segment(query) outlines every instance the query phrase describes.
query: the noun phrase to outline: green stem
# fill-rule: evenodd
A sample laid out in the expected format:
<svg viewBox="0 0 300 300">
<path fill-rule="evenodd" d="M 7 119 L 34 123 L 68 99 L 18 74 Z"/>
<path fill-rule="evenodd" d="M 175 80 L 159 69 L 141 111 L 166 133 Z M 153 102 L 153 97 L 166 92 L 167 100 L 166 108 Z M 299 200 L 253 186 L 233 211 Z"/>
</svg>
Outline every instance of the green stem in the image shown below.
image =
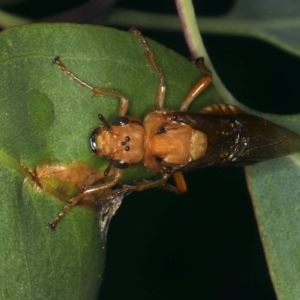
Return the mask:
<svg viewBox="0 0 300 300">
<path fill-rule="evenodd" d="M 26 178 L 26 177 L 30 177 L 28 172 L 21 166 L 19 162 L 6 154 L 2 152 L 0 152 L 0 164 L 5 166 L 9 169 L 12 169 L 18 173 L 23 177 Z"/>
<path fill-rule="evenodd" d="M 208 57 L 209 58 L 203 43 L 202 38 L 200 34 L 194 9 L 192 1 L 188 0 L 175 0 L 176 5 L 178 13 L 181 23 L 186 42 L 191 52 L 192 58 L 196 59 L 201 56 L 205 58 L 207 64 Z"/>
<path fill-rule="evenodd" d="M 237 104 L 240 106 L 236 99 L 233 96 L 227 89 L 221 80 L 213 66 L 203 43 L 198 26 L 196 17 L 193 5 L 192 0 L 175 0 L 178 12 L 181 22 L 186 41 L 190 50 L 192 57 L 195 59 L 199 57 L 204 57 L 206 66 L 212 71 L 215 86 L 222 100 L 227 103 L 232 104 Z"/>
</svg>

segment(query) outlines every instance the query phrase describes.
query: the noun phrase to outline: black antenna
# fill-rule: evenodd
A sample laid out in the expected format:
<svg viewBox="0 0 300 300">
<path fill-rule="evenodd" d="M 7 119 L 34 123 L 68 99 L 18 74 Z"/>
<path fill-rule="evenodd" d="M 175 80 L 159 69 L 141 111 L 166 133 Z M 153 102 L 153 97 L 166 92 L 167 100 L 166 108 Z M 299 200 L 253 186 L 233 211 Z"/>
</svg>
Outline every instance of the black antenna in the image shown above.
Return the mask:
<svg viewBox="0 0 300 300">
<path fill-rule="evenodd" d="M 107 177 L 110 171 L 113 161 L 113 159 L 111 159 L 110 158 L 109 163 L 107 167 L 104 172 L 104 176 Z"/>
<path fill-rule="evenodd" d="M 107 120 L 106 120 L 102 114 L 98 114 L 98 116 L 99 120 L 103 123 L 106 128 L 111 131 L 112 129 L 110 125 Z"/>
</svg>

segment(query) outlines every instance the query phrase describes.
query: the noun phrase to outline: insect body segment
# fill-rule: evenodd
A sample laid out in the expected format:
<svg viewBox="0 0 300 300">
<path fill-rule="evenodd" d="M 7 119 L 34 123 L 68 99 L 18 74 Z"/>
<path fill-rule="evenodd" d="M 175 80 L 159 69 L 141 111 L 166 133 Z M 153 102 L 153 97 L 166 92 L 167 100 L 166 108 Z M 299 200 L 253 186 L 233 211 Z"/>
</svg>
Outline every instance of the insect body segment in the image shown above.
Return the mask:
<svg viewBox="0 0 300 300">
<path fill-rule="evenodd" d="M 205 153 L 207 146 L 207 138 L 204 133 L 194 129 L 190 125 L 172 120 L 170 113 L 166 110 L 161 110 L 153 112 L 146 116 L 144 123 L 146 132 L 145 136 L 144 145 L 145 156 L 144 157 L 144 165 L 150 170 L 156 172 L 161 172 L 169 174 L 174 172 L 174 168 L 178 169 L 191 161 L 199 158 Z"/>
<path fill-rule="evenodd" d="M 145 131 L 143 122 L 137 118 L 133 117 L 117 117 L 110 125 L 110 127 L 100 127 L 95 129 L 91 134 L 90 141 L 93 151 L 98 155 L 103 156 L 108 158 L 116 168 L 124 169 L 130 166 L 136 165 L 142 162 L 144 155 L 144 150 L 143 152 Z"/>
</svg>

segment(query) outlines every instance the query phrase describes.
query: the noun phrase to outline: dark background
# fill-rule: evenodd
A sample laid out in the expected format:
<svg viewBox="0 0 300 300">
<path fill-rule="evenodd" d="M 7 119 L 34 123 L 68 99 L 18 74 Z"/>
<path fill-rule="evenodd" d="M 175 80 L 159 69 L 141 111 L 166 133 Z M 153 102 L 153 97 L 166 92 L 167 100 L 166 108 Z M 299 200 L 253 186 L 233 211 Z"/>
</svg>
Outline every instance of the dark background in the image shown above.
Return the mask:
<svg viewBox="0 0 300 300">
<path fill-rule="evenodd" d="M 133 194 L 126 198 L 111 225 L 108 238 L 107 262 L 102 289 L 100 295 L 105 299 L 116 299 L 129 297 L 135 299 L 276 299 L 268 272 L 249 195 L 246 187 L 243 169 L 211 169 L 191 173 L 186 176 L 189 190 L 185 196 L 176 196 L 160 190 L 151 190 Z M 239 100 L 256 109 L 283 113 L 294 112 L 292 105 L 287 105 L 287 98 L 292 99 L 293 95 L 289 96 L 283 87 L 279 88 L 278 79 L 282 81 L 285 69 L 289 79 L 291 69 L 298 60 L 260 41 L 252 39 L 231 38 L 223 36 L 204 35 L 204 42 L 215 66 L 224 82 Z M 146 35 L 189 58 L 189 54 L 182 33 L 150 31 L 142 30 Z M 133 1 L 120 1 L 119 6 L 150 11 L 177 13 L 173 1 L 139 1 L 138 5 Z M 226 7 L 225 1 L 210 1 L 209 7 L 199 1 L 198 15 L 214 15 L 224 13 L 234 3 L 230 0 Z"/>
<path fill-rule="evenodd" d="M 127 296 L 135 299 L 276 299 L 270 279 L 250 199 L 242 169 L 209 169 L 190 173 L 186 175 L 189 190 L 185 196 L 176 196 L 160 190 L 151 190 L 133 194 L 126 198 L 111 225 L 108 238 L 107 264 L 102 288 L 100 295 L 107 299 L 116 299 Z M 225 84 L 238 100 L 257 110 L 282 114 L 300 112 L 298 96 L 299 77 L 297 73 L 300 63 L 297 58 L 259 40 L 224 36 L 204 35 L 203 39 L 215 67 Z M 188 57 L 189 53 L 181 33 L 149 31 L 143 29 L 143 34 Z M 226 13 L 235 1 L 194 1 L 198 15 L 212 16 Z M 119 1 L 123 7 L 152 11 L 176 13 L 173 1 L 139 1 L 138 7 L 133 1 Z"/>
<path fill-rule="evenodd" d="M 111 222 L 108 237 L 107 250 L 107 261 L 102 288 L 100 292 L 101 299 L 222 299 L 276 299 L 268 272 L 249 195 L 246 187 L 243 169 L 209 169 L 190 173 L 186 175 L 189 191 L 184 195 L 174 195 L 167 192 L 155 189 L 132 194 L 125 198 L 122 205 Z M 300 112 L 298 97 L 299 76 L 297 72 L 300 66 L 299 59 L 259 40 L 247 38 L 210 35 L 204 34 L 203 38 L 209 54 L 215 67 L 225 84 L 238 100 L 257 110 L 283 114 Z M 41 6 L 39 1 L 30 1 L 11 10 L 33 17 L 47 16 L 84 2 L 85 1 L 64 1 L 47 1 Z M 150 31 L 140 28 L 145 36 L 152 38 L 186 57 L 190 56 L 182 33 L 158 31 Z M 117 3 L 119 7 L 162 13 L 176 13 L 174 1 L 122 0 Z M 215 16 L 225 14 L 234 4 L 233 0 L 193 1 L 198 15 Z"/>
</svg>

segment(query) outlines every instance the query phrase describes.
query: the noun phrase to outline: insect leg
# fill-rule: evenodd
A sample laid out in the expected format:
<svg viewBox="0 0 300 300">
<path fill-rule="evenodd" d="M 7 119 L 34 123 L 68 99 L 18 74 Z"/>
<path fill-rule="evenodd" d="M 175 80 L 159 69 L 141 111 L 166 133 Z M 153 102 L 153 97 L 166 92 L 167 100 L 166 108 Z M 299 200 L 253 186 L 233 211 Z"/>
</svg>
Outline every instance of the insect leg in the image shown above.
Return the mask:
<svg viewBox="0 0 300 300">
<path fill-rule="evenodd" d="M 154 188 L 154 187 L 178 194 L 180 194 L 186 192 L 187 188 L 184 177 L 183 176 L 181 172 L 176 172 L 172 174 L 172 175 L 175 182 L 175 185 L 170 184 L 166 183 L 166 181 L 170 176 L 171 175 L 167 174 L 162 175 L 162 178 L 152 181 L 145 182 L 145 181 L 138 182 L 136 185 L 136 191 L 141 191 L 150 188 Z"/>
<path fill-rule="evenodd" d="M 187 186 L 183 175 L 182 172 L 178 172 L 180 171 L 172 173 L 172 176 L 174 181 L 177 188 L 180 193 L 185 193 L 187 190 Z"/>
<path fill-rule="evenodd" d="M 157 61 L 154 52 L 149 48 L 148 44 L 143 36 L 140 31 L 134 28 L 130 28 L 130 32 L 134 34 L 138 37 L 140 42 L 143 46 L 144 47 L 146 52 L 146 56 L 151 65 L 154 69 L 158 76 L 159 80 L 159 84 L 157 89 L 156 98 L 156 109 L 160 109 L 164 108 L 165 97 L 166 93 L 166 84 L 164 75 Z"/>
<path fill-rule="evenodd" d="M 136 185 L 136 190 L 139 191 L 141 191 L 150 188 L 163 186 L 167 180 L 170 176 L 169 174 L 162 174 L 162 178 L 152 181 L 145 182 L 145 181 L 138 182 Z"/>
<path fill-rule="evenodd" d="M 55 64 L 59 66 L 62 71 L 63 71 L 75 81 L 80 85 L 91 90 L 94 95 L 103 95 L 112 96 L 118 98 L 119 98 L 120 101 L 119 112 L 118 111 L 119 116 L 125 116 L 128 108 L 128 99 L 122 94 L 115 91 L 100 88 L 91 86 L 84 81 L 82 80 L 69 70 L 59 58 L 57 55 L 52 61 Z"/>
<path fill-rule="evenodd" d="M 54 221 L 50 223 L 48 223 L 48 228 L 54 231 L 58 224 L 61 220 L 71 209 L 77 205 L 83 200 L 86 195 L 93 194 L 99 192 L 99 191 L 108 189 L 116 185 L 120 179 L 122 174 L 122 170 L 118 169 L 116 169 L 114 175 L 114 177 L 112 181 L 106 183 L 102 183 L 85 189 L 81 194 L 75 197 L 70 200 L 69 201 L 58 215 Z"/>
<path fill-rule="evenodd" d="M 212 81 L 212 75 L 210 70 L 205 66 L 203 58 L 198 58 L 196 62 L 197 67 L 204 73 L 204 75 L 189 92 L 186 96 L 181 105 L 180 110 L 181 111 L 186 111 L 188 110 L 190 105 L 198 95 L 202 93 Z"/>
<path fill-rule="evenodd" d="M 181 172 L 173 172 L 172 175 L 175 182 L 175 186 L 166 183 L 166 182 L 170 176 L 170 174 L 162 174 L 162 178 L 152 181 L 145 182 L 145 181 L 138 182 L 136 185 L 136 191 L 141 191 L 149 188 L 153 188 L 155 187 L 167 190 L 176 193 L 182 193 L 186 192 L 187 188 L 184 177 L 183 176 Z"/>
<path fill-rule="evenodd" d="M 204 74 L 205 75 L 212 77 L 212 73 L 210 69 L 206 66 L 204 61 L 204 57 L 200 57 L 195 60 L 194 59 L 194 63 Z"/>
</svg>

